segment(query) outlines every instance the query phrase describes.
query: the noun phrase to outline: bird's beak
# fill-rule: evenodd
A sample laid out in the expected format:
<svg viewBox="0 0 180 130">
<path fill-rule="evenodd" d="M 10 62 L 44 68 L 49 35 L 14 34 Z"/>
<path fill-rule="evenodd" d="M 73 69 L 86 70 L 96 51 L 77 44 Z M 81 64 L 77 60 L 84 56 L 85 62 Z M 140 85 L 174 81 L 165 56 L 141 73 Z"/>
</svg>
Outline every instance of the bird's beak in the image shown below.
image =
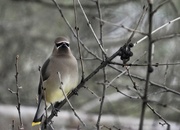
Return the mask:
<svg viewBox="0 0 180 130">
<path fill-rule="evenodd" d="M 62 48 L 68 48 L 69 46 L 70 45 L 65 42 L 61 42 L 63 43 L 56 44 L 57 49 Z"/>
<path fill-rule="evenodd" d="M 64 47 L 62 48 L 67 47 L 68 49 L 68 46 L 64 43 L 63 42 L 61 47 Z"/>
</svg>

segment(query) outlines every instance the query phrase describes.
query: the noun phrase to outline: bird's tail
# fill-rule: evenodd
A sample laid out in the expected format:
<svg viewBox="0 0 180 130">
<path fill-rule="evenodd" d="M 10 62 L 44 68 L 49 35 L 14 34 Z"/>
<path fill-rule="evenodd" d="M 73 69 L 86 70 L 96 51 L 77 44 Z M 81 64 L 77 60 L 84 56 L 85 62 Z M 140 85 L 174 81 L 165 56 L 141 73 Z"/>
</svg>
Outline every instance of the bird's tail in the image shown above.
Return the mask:
<svg viewBox="0 0 180 130">
<path fill-rule="evenodd" d="M 32 126 L 35 126 L 41 124 L 42 119 L 45 111 L 45 104 L 44 100 L 41 100 L 38 105 L 36 113 L 32 123 Z"/>
</svg>

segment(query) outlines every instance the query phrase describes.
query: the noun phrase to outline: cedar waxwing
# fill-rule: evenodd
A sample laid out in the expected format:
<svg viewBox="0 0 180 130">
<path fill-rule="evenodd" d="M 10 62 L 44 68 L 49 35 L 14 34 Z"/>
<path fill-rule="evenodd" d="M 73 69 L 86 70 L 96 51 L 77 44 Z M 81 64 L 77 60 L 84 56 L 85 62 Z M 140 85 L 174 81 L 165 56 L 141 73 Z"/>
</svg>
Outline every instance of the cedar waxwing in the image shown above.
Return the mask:
<svg viewBox="0 0 180 130">
<path fill-rule="evenodd" d="M 70 49 L 69 45 L 69 41 L 67 38 L 63 37 L 59 37 L 54 41 L 55 43 L 54 48 L 51 55 L 50 56 L 45 62 L 42 67 L 41 72 L 38 91 L 38 105 L 37 109 L 32 125 L 33 126 L 40 124 L 42 120 L 43 116 L 45 112 L 45 102 L 47 107 L 47 108 L 52 104 L 53 104 L 58 101 L 59 102 L 63 100 L 65 98 L 60 87 L 61 83 L 64 91 L 67 94 L 72 90 L 78 85 L 78 66 L 76 58 L 73 55 Z M 59 72 L 61 77 L 59 77 L 58 72 Z"/>
</svg>

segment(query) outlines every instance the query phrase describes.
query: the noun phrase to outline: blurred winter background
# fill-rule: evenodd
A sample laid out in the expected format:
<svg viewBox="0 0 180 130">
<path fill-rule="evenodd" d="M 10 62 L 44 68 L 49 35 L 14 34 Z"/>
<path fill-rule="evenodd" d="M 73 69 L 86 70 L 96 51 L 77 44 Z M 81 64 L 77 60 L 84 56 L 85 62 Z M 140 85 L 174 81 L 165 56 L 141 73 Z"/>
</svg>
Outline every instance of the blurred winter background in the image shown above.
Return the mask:
<svg viewBox="0 0 180 130">
<path fill-rule="evenodd" d="M 71 40 L 71 47 L 74 55 L 79 59 L 77 41 L 61 16 L 57 8 L 52 1 L 46 0 L 0 0 L 0 72 L 0 130 L 11 130 L 14 121 L 16 130 L 19 124 L 18 113 L 16 107 L 17 104 L 16 95 L 9 92 L 8 87 L 12 90 L 16 90 L 15 76 L 15 61 L 16 55 L 19 55 L 19 84 L 22 88 L 20 94 L 22 109 L 22 117 L 25 130 L 34 130 L 39 128 L 30 126 L 36 109 L 36 101 L 39 76 L 38 67 L 42 65 L 51 52 L 53 47 L 53 42 L 56 37 L 60 35 L 67 35 Z M 106 21 L 103 25 L 103 44 L 108 56 L 112 55 L 119 47 L 123 46 L 129 37 L 131 33 L 120 25 L 134 29 L 143 11 L 143 6 L 148 4 L 146 0 L 100 0 L 101 6 L 102 18 Z M 180 95 L 164 91 L 158 85 L 170 88 L 177 92 L 180 92 L 180 64 L 175 65 L 167 65 L 155 67 L 150 80 L 154 83 L 150 86 L 148 98 L 157 102 L 150 105 L 170 124 L 172 130 L 180 130 Z M 121 129 L 125 130 L 134 129 L 138 129 L 139 121 L 141 110 L 141 99 L 133 99 L 118 93 L 114 87 L 108 87 L 106 91 L 106 96 L 103 108 L 102 129 Z M 95 125 L 99 111 L 100 102 L 99 100 L 102 95 L 102 90 L 103 74 L 101 70 L 91 79 L 84 85 L 92 90 L 96 94 L 93 94 L 85 88 L 80 89 L 77 96 L 73 96 L 70 100 L 75 109 L 79 112 L 79 115 L 85 122 L 88 126 L 80 129 L 96 129 Z M 155 46 L 153 63 L 176 63 L 180 62 L 180 36 L 180 21 L 177 21 L 153 34 L 153 39 L 156 40 Z M 180 0 L 154 0 L 153 9 L 159 7 L 153 18 L 153 30 L 174 19 L 180 16 Z M 101 52 L 91 31 L 87 25 L 87 23 L 77 3 L 77 21 L 79 28 L 79 35 L 84 44 L 97 56 L 101 57 Z M 76 118 L 67 103 L 62 109 L 63 109 L 54 120 L 55 129 L 61 129 L 65 130 L 76 129 L 82 125 Z M 81 0 L 81 3 L 98 37 L 99 37 L 99 27 L 98 12 L 96 4 L 93 0 Z M 125 74 L 112 83 L 122 92 L 133 97 L 138 97 L 137 93 L 133 90 L 133 85 L 127 74 Z M 146 53 L 148 45 L 147 39 L 131 49 L 134 54 L 128 63 L 132 62 L 138 58 L 137 64 L 146 64 Z M 133 76 L 133 79 L 140 90 L 143 90 L 145 85 L 146 66 L 134 66 L 130 68 L 130 72 Z M 57 0 L 66 18 L 74 29 L 75 25 L 74 8 L 73 0 L 67 0 L 65 1 Z M 85 76 L 92 72 L 101 62 L 82 47 L 82 52 L 85 71 Z M 166 129 L 166 125 L 161 125 L 158 123 L 165 123 L 161 120 L 157 121 L 159 119 L 148 107 L 146 113 L 145 129 L 149 130 L 157 128 L 157 130 Z M 148 32 L 148 15 L 146 14 L 138 28 L 139 31 L 146 33 Z M 108 82 L 121 73 L 109 67 L 106 67 Z M 145 36 L 139 33 L 136 33 L 131 42 L 136 42 Z M 122 71 L 125 70 L 122 66 L 115 65 L 113 66 Z M 122 63 L 118 57 L 114 61 Z M 173 36 L 170 38 L 162 39 L 167 36 Z"/>
</svg>

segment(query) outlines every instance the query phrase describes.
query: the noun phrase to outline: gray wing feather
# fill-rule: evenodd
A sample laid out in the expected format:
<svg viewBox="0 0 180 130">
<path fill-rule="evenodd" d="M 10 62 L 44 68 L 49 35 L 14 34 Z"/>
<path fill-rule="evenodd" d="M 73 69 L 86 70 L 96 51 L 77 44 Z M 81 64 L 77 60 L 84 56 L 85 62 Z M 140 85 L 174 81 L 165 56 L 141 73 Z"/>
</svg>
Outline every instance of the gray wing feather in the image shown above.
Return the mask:
<svg viewBox="0 0 180 130">
<path fill-rule="evenodd" d="M 39 97 L 41 95 L 42 87 L 42 82 L 48 79 L 50 75 L 50 74 L 47 70 L 48 66 L 50 62 L 50 59 L 48 58 L 43 65 L 41 71 L 42 79 L 40 75 L 39 86 L 38 91 Z"/>
</svg>

